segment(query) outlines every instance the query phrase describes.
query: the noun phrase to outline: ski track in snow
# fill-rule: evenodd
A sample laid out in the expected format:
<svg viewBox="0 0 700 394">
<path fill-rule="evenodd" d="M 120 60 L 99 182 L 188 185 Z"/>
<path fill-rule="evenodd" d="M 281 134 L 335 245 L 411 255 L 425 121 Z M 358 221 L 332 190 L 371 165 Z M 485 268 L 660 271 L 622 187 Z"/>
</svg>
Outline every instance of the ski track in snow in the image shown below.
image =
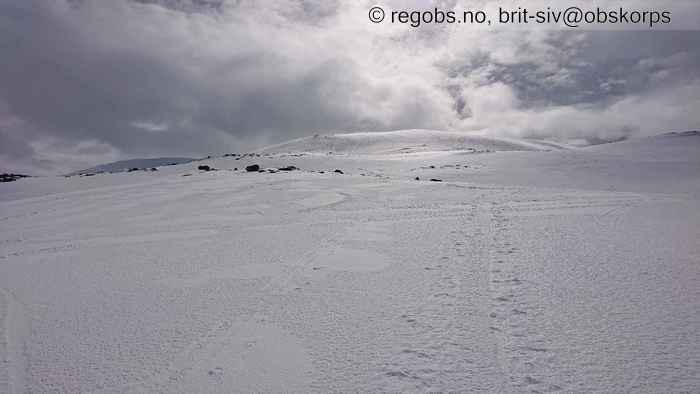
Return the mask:
<svg viewBox="0 0 700 394">
<path fill-rule="evenodd" d="M 0 362 L 3 366 L 0 370 L 0 391 L 8 393 L 19 393 L 23 392 L 25 387 L 24 376 L 24 367 L 26 369 L 23 339 L 22 336 L 27 328 L 24 307 L 7 291 L 0 288 Z"/>
<path fill-rule="evenodd" d="M 700 388 L 700 314 L 700 243 L 700 181 L 689 176 L 672 184 L 658 174 L 671 166 L 652 167 L 647 153 L 637 162 L 654 176 L 625 182 L 610 148 L 599 151 L 484 154 L 444 153 L 406 158 L 317 155 L 302 156 L 212 160 L 219 172 L 197 173 L 195 164 L 165 168 L 157 174 L 107 175 L 58 181 L 33 179 L 1 190 L 16 197 L 0 201 L 0 392 L 176 392 L 482 392 L 486 393 L 559 392 L 697 392 Z M 225 170 L 255 162 L 327 171 L 253 175 Z M 628 161 L 635 160 L 633 145 L 621 145 Z M 393 134 L 381 135 L 381 150 L 388 149 Z M 650 140 L 665 150 L 670 140 Z M 328 172 L 342 167 L 345 176 Z M 342 137 L 343 144 L 361 137 Z"/>
</svg>

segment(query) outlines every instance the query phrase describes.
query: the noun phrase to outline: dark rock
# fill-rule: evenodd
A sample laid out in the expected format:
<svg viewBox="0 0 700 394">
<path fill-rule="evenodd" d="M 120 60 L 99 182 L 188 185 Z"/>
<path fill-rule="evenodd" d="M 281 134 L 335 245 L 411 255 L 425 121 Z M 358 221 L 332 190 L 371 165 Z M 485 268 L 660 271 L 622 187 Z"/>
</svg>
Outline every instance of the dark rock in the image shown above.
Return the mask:
<svg viewBox="0 0 700 394">
<path fill-rule="evenodd" d="M 320 174 L 325 174 L 325 171 L 319 171 Z"/>
<path fill-rule="evenodd" d="M 199 167 L 198 165 L 198 170 L 203 171 L 213 171 L 214 169 L 207 165 L 200 165 Z"/>
<path fill-rule="evenodd" d="M 429 168 L 433 169 L 437 168 L 433 165 L 429 166 Z"/>
<path fill-rule="evenodd" d="M 238 168 L 237 167 L 232 170 L 234 171 L 238 171 Z"/>
<path fill-rule="evenodd" d="M 415 180 L 418 181 L 421 179 L 419 177 L 415 177 Z"/>
<path fill-rule="evenodd" d="M 4 174 L 0 174 L 0 182 L 12 182 L 22 178 L 26 178 L 30 176 L 25 175 L 8 173 L 2 173 Z"/>
<path fill-rule="evenodd" d="M 429 180 L 432 182 L 444 182 L 440 179 L 436 179 L 434 178 Z"/>
<path fill-rule="evenodd" d="M 667 135 L 678 136 L 688 137 L 693 136 L 700 136 L 700 131 L 684 131 L 682 132 L 675 132 L 667 133 Z"/>
<path fill-rule="evenodd" d="M 138 168 L 132 168 L 128 169 L 128 172 L 135 172 L 141 170 Z"/>
<path fill-rule="evenodd" d="M 337 169 L 333 171 L 334 173 L 343 174 L 344 174 L 344 172 L 338 169 Z"/>
<path fill-rule="evenodd" d="M 260 170 L 260 166 L 256 164 L 254 164 L 246 167 L 246 171 L 251 172 L 255 172 Z"/>
<path fill-rule="evenodd" d="M 268 169 L 267 171 L 270 173 L 277 173 L 278 171 L 274 169 Z"/>
<path fill-rule="evenodd" d="M 298 168 L 292 165 L 290 166 L 278 168 L 280 172 L 281 171 L 293 171 L 298 169 Z"/>
<path fill-rule="evenodd" d="M 154 167 L 149 169 L 151 170 L 149 171 L 153 172 L 158 171 L 158 169 Z"/>
</svg>

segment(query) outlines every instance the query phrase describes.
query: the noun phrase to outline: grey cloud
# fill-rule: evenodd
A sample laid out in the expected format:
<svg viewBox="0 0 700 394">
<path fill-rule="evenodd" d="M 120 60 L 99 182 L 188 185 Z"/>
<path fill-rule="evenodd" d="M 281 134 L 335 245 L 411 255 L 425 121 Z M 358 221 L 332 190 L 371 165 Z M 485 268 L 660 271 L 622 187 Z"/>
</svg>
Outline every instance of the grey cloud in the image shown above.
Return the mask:
<svg viewBox="0 0 700 394">
<path fill-rule="evenodd" d="M 39 132 L 24 135 L 27 144 L 34 138 L 55 137 L 76 143 L 93 138 L 108 144 L 129 155 L 169 154 L 203 154 L 207 152 L 248 148 L 261 140 L 277 140 L 319 130 L 387 127 L 383 122 L 357 112 L 355 100 L 375 94 L 377 89 L 366 86 L 351 58 L 333 56 L 307 69 L 299 70 L 293 65 L 304 61 L 272 48 L 259 48 L 247 41 L 265 39 L 257 32 L 234 27 L 216 37 L 230 41 L 217 43 L 220 48 L 206 48 L 207 42 L 163 42 L 163 34 L 195 34 L 194 30 L 218 23 L 226 30 L 228 22 L 191 14 L 193 8 L 210 10 L 212 2 L 196 2 L 185 8 L 185 2 L 153 3 L 132 7 L 127 3 L 102 7 L 98 2 L 49 3 L 31 0 L 21 4 L 3 5 L 3 52 L 10 53 L 0 67 L 0 93 L 13 115 L 32 125 Z M 396 127 L 429 126 L 419 117 L 428 110 L 417 104 L 401 120 L 393 123 Z M 129 30 L 128 23 L 150 23 L 162 32 L 137 36 Z M 161 135 L 148 134 L 134 123 L 168 123 L 168 133 Z M 282 10 L 282 16 L 291 21 L 311 6 L 303 1 L 300 7 Z M 228 54 L 226 45 L 241 46 L 240 52 Z M 333 9 L 326 6 L 313 14 L 322 16 Z M 167 14 L 173 9 L 184 14 Z M 381 104 L 381 98 L 370 104 Z M 32 149 L 25 145 L 25 154 Z"/>
<path fill-rule="evenodd" d="M 0 166 L 40 171 L 64 171 L 110 159 L 157 155 L 201 155 L 243 150 L 267 143 L 330 130 L 384 130 L 419 127 L 558 139 L 579 138 L 595 140 L 699 126 L 694 112 L 687 109 L 700 95 L 687 90 L 700 80 L 700 49 L 692 43 L 700 40 L 698 31 L 670 32 L 494 32 L 431 26 L 418 30 L 366 23 L 368 4 L 354 1 L 288 0 L 271 1 L 181 0 L 126 0 L 107 2 L 88 0 L 11 0 L 0 3 L 0 158 Z M 655 106 L 677 116 L 643 123 L 636 114 Z"/>
</svg>

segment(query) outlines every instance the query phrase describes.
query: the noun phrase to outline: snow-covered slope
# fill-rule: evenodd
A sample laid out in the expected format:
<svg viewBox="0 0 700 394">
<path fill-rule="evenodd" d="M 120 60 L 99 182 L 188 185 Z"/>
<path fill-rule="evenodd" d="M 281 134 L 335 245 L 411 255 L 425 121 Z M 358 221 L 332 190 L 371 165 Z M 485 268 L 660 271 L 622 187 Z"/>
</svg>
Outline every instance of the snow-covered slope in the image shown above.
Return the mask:
<svg viewBox="0 0 700 394">
<path fill-rule="evenodd" d="M 141 169 L 148 168 L 188 163 L 193 161 L 194 159 L 190 158 L 174 157 L 165 157 L 161 158 L 136 159 L 124 160 L 106 164 L 99 165 L 88 169 L 76 171 L 67 175 L 77 175 L 81 174 L 113 172 L 120 172 L 135 168 Z"/>
<path fill-rule="evenodd" d="M 700 144 L 700 132 L 694 131 L 687 132 L 677 132 L 642 138 L 635 138 L 613 143 L 592 146 L 585 149 L 598 153 L 614 155 L 621 159 L 628 160 L 632 159 L 652 161 L 693 162 L 698 162 L 700 159 L 697 154 Z"/>
<path fill-rule="evenodd" d="M 700 392 L 700 242 L 700 136 L 690 134 L 652 137 L 581 149 L 500 151 L 472 155 L 470 150 L 451 150 L 452 142 L 425 141 L 425 131 L 339 137 L 349 154 L 326 154 L 327 145 L 297 141 L 284 148 L 316 154 L 271 153 L 210 159 L 149 172 L 106 174 L 89 177 L 30 178 L 0 185 L 0 393 L 45 392 L 203 393 L 452 392 L 670 393 Z M 396 155 L 395 149 L 419 142 L 433 153 Z M 258 173 L 241 171 L 252 163 L 268 169 L 293 165 L 300 170 Z M 199 164 L 214 166 L 218 171 L 198 171 Z"/>
<path fill-rule="evenodd" d="M 263 149 L 260 153 L 310 152 L 319 153 L 364 154 L 395 154 L 436 151 L 473 151 L 477 152 L 502 151 L 526 151 L 560 149 L 564 146 L 548 143 L 540 143 L 532 141 L 476 136 L 465 133 L 428 130 L 401 130 L 389 132 L 375 132 L 316 135 L 291 141 Z"/>
</svg>

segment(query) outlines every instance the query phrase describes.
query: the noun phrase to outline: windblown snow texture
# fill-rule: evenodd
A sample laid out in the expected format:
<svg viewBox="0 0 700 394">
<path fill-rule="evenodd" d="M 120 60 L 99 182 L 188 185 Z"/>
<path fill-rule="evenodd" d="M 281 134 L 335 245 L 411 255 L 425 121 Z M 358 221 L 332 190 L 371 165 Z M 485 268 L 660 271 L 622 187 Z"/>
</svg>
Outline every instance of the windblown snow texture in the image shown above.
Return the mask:
<svg viewBox="0 0 700 394">
<path fill-rule="evenodd" d="M 89 177 L 28 178 L 0 186 L 0 392 L 157 392 L 166 393 L 293 392 L 596 392 L 679 393 L 700 391 L 700 176 L 700 138 L 692 133 L 667 135 L 578 149 L 533 142 L 493 140 L 413 130 L 409 132 L 309 137 L 244 156 L 237 155 L 163 168 L 157 172 L 102 174 Z M 208 165 L 217 171 L 197 171 L 198 165 Z M 260 171 L 244 171 L 256 163 Z"/>
</svg>

